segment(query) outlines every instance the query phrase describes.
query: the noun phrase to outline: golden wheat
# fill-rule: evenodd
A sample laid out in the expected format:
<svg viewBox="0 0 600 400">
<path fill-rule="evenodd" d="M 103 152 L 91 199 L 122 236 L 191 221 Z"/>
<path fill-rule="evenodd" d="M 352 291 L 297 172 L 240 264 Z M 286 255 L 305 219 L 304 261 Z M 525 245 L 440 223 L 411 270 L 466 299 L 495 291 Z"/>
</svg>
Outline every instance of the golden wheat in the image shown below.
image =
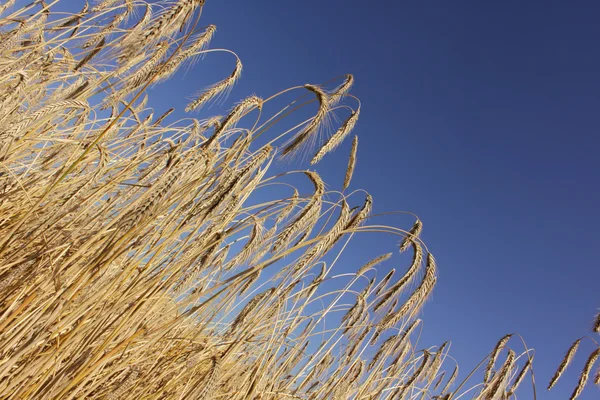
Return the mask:
<svg viewBox="0 0 600 400">
<path fill-rule="evenodd" d="M 354 137 L 341 192 L 326 185 L 319 172 L 290 167 L 271 175 L 273 160 L 304 149 L 314 155 L 313 164 L 335 149 L 354 129 L 360 114 L 360 101 L 349 93 L 355 78 L 349 74 L 333 89 L 317 84 L 297 86 L 263 99 L 252 95 L 234 105 L 225 116 L 181 117 L 182 110 L 168 106 L 155 111 L 148 87 L 167 80 L 185 66 L 208 56 L 235 56 L 235 66 L 226 78 L 204 89 L 185 109 L 190 112 L 226 95 L 241 76 L 242 62 L 233 51 L 208 48 L 216 32 L 215 25 L 200 26 L 204 0 L 107 0 L 75 6 L 76 12 L 55 11 L 55 2 L 30 2 L 18 9 L 11 0 L 0 5 L 0 158 L 0 397 L 20 399 L 282 399 L 324 399 L 455 398 L 463 385 L 448 393 L 459 373 L 456 366 L 445 384 L 449 342 L 433 351 L 417 347 L 418 314 L 437 282 L 437 264 L 420 236 L 423 227 L 419 218 L 410 230 L 373 224 L 373 197 L 347 191 L 357 164 L 358 138 Z M 412 263 L 400 278 L 381 263 L 403 254 L 368 255 L 368 248 L 357 251 L 369 262 L 355 265 L 341 253 L 362 243 L 357 237 L 373 232 L 390 234 L 400 241 L 400 253 L 413 247 Z M 509 389 L 509 377 L 519 361 L 512 349 L 499 372 L 490 375 L 503 344 L 493 351 L 484 385 L 475 385 L 477 396 L 495 397 L 516 391 L 532 364 L 529 359 Z M 597 349 L 587 361 L 574 397 L 584 389 L 598 354 Z M 577 350 L 578 343 L 569 351 L 550 387 L 554 385 Z M 296 111 L 315 103 L 319 106 L 312 118 L 298 117 Z M 313 191 L 305 194 L 294 184 L 299 177 L 313 184 Z M 332 128 L 334 133 L 315 150 L 310 147 Z M 410 285 L 419 276 L 425 256 L 425 273 L 416 289 Z M 300 93 L 290 102 L 284 96 Z M 334 126 L 346 111 L 346 120 Z"/>
</svg>

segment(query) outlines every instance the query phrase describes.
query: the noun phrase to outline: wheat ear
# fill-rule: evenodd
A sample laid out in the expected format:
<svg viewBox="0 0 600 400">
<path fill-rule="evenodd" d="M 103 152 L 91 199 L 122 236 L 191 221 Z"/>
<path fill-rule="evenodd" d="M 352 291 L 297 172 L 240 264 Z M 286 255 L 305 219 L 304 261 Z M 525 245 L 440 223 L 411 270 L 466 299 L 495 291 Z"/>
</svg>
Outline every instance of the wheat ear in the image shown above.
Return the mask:
<svg viewBox="0 0 600 400">
<path fill-rule="evenodd" d="M 532 363 L 533 357 L 529 357 L 527 361 L 518 374 L 507 395 L 509 397 L 513 395 L 517 390 L 521 384 L 530 368 Z"/>
<path fill-rule="evenodd" d="M 284 156 L 293 152 L 299 148 L 303 143 L 312 137 L 317 132 L 324 121 L 330 109 L 328 96 L 321 88 L 315 85 L 307 84 L 303 86 L 304 88 L 315 94 L 319 103 L 319 108 L 317 113 L 304 129 L 298 133 L 292 141 L 284 148 L 283 153 Z"/>
<path fill-rule="evenodd" d="M 338 130 L 328 139 L 318 151 L 315 155 L 311 161 L 311 165 L 318 163 L 325 155 L 337 148 L 352 131 L 355 126 L 360 114 L 360 108 L 355 111 L 349 116 Z"/>
<path fill-rule="evenodd" d="M 455 380 L 458 375 L 459 368 L 457 364 L 454 369 L 452 374 L 443 388 L 442 387 L 441 393 L 446 393 L 450 387 L 451 387 Z"/>
<path fill-rule="evenodd" d="M 349 186 L 352 179 L 356 163 L 356 159 L 358 143 L 358 137 L 359 136 L 355 135 L 353 140 L 350 154 L 346 171 L 343 186 L 343 190 L 346 190 Z"/>
<path fill-rule="evenodd" d="M 580 375 L 578 383 L 571 396 L 569 400 L 574 400 L 580 396 L 589 378 L 592 369 L 596 361 L 600 355 L 600 347 L 595 350 L 595 351 L 591 353 L 585 364 L 583 369 Z"/>
<path fill-rule="evenodd" d="M 495 363 L 500 353 L 507 343 L 512 336 L 512 334 L 507 334 L 499 340 L 493 350 L 486 368 L 484 375 L 484 382 L 487 383 L 490 381 Z"/>
<path fill-rule="evenodd" d="M 226 92 L 232 88 L 240 77 L 242 72 L 243 67 L 241 62 L 238 57 L 236 60 L 236 65 L 230 76 L 210 87 L 202 93 L 194 100 L 187 105 L 185 109 L 186 112 L 197 110 L 214 98 L 221 94 Z"/>
<path fill-rule="evenodd" d="M 351 89 L 354 83 L 354 76 L 351 74 L 347 74 L 343 83 L 341 84 L 332 91 L 330 95 L 329 104 L 331 108 L 335 107 Z"/>
<path fill-rule="evenodd" d="M 423 254 L 421 246 L 418 242 L 412 242 L 413 249 L 414 249 L 412 262 L 409 268 L 402 278 L 393 285 L 383 294 L 381 299 L 374 305 L 374 311 L 378 311 L 383 307 L 388 305 L 390 301 L 399 296 L 406 287 L 411 283 L 421 266 Z"/>
<path fill-rule="evenodd" d="M 486 394 L 486 399 L 495 400 L 501 400 L 512 368 L 514 363 L 515 357 L 515 352 L 509 349 L 507 357 L 498 374 L 494 378 L 493 384 L 488 387 L 489 389 L 484 391 Z"/>
<path fill-rule="evenodd" d="M 416 241 L 419 237 L 422 231 L 423 225 L 421 221 L 417 218 L 417 219 L 411 228 L 408 234 L 403 240 L 400 245 L 400 252 L 404 252 L 411 244 L 412 241 Z"/>
<path fill-rule="evenodd" d="M 572 344 L 563 358 L 560 364 L 555 373 L 551 379 L 548 385 L 547 390 L 551 390 L 555 385 L 558 381 L 574 357 L 579 347 L 581 339 L 578 339 Z"/>
<path fill-rule="evenodd" d="M 418 311 L 422 305 L 429 297 L 437 281 L 437 271 L 435 259 L 431 254 L 428 254 L 426 266 L 425 275 L 419 286 L 397 312 L 389 314 L 380 322 L 378 329 L 381 331 L 392 327 L 403 318 Z"/>
</svg>

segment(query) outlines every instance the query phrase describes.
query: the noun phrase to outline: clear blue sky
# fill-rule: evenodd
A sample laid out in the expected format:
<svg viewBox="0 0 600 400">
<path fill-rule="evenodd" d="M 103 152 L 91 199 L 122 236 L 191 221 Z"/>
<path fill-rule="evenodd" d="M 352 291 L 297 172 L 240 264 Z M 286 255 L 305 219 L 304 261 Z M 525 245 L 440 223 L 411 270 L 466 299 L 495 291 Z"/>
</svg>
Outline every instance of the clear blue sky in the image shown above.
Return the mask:
<svg viewBox="0 0 600 400">
<path fill-rule="evenodd" d="M 581 353 L 569 375 L 549 395 L 545 390 L 546 382 L 571 342 L 586 332 L 600 303 L 598 258 L 600 214 L 598 109 L 600 105 L 600 51 L 598 47 L 600 2 L 519 1 L 492 2 L 311 0 L 297 1 L 274 0 L 244 1 L 207 1 L 202 23 L 218 25 L 213 47 L 227 47 L 237 52 L 245 64 L 244 76 L 228 100 L 234 100 L 255 92 L 262 97 L 297 84 L 322 82 L 345 73 L 354 73 L 357 82 L 353 92 L 364 104 L 356 132 L 360 136 L 359 161 L 352 186 L 365 188 L 375 197 L 375 211 L 409 210 L 418 214 L 425 223 L 424 238 L 439 262 L 440 276 L 438 287 L 422 315 L 425 321 L 423 345 L 453 340 L 452 354 L 459 359 L 463 372 L 475 365 L 505 332 L 519 332 L 536 351 L 536 372 L 541 399 L 567 399 L 583 362 Z M 205 83 L 212 75 L 211 66 L 232 65 L 224 56 L 205 59 L 206 66 L 188 73 L 185 81 L 174 82 L 173 95 L 189 95 L 189 82 Z M 340 181 L 350 144 L 349 140 L 319 168 L 328 180 Z M 581 398 L 590 399 L 598 395 L 597 389 L 590 387 Z M 327 165 L 343 165 L 329 173 Z M 531 398 L 525 391 L 521 398 Z"/>
<path fill-rule="evenodd" d="M 205 6 L 202 24 L 217 24 L 217 33 L 211 46 L 233 49 L 245 64 L 244 74 L 226 104 L 253 93 L 266 97 L 292 85 L 323 82 L 346 73 L 353 73 L 357 81 L 353 91 L 364 104 L 356 131 L 360 138 L 359 159 L 352 186 L 368 190 L 375 198 L 375 212 L 406 210 L 416 212 L 425 223 L 424 238 L 437 259 L 440 271 L 439 283 L 423 314 L 425 329 L 420 343 L 430 345 L 452 340 L 452 355 L 459 360 L 463 373 L 475 366 L 504 334 L 518 331 L 536 351 L 536 375 L 540 399 L 568 399 L 583 362 L 582 354 L 557 388 L 548 394 L 544 387 L 572 340 L 586 333 L 600 303 L 598 260 L 600 214 L 598 109 L 600 105 L 600 23 L 600 3 L 593 1 L 568 2 L 550 1 L 452 1 L 262 0 L 258 1 L 210 0 Z M 185 75 L 159 88 L 163 102 L 155 96 L 152 103 L 159 113 L 174 105 L 182 109 L 194 91 L 225 76 L 231 70 L 232 60 L 224 55 L 211 55 Z M 328 182 L 341 182 L 351 141 L 346 142 L 317 169 Z M 581 399 L 598 397 L 597 388 L 588 387 Z M 391 218 L 390 223 L 411 224 L 412 220 Z M 377 248 L 377 240 L 367 238 L 362 243 Z M 582 348 L 587 354 L 592 350 L 588 342 Z M 532 398 L 526 390 L 520 398 Z"/>
</svg>

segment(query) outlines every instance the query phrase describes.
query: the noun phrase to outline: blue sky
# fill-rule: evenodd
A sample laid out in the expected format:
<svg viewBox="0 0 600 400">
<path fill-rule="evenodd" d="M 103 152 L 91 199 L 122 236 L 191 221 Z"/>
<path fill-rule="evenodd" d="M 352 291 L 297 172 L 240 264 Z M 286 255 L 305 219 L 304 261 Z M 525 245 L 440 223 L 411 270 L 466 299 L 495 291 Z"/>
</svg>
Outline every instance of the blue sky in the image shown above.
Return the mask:
<svg viewBox="0 0 600 400">
<path fill-rule="evenodd" d="M 504 334 L 517 331 L 536 352 L 535 372 L 540 399 L 567 399 L 591 345 L 585 343 L 574 365 L 551 393 L 544 391 L 548 380 L 571 342 L 586 333 L 600 303 L 600 270 L 594 250 L 600 247 L 598 231 L 600 224 L 598 174 L 600 167 L 597 109 L 600 105 L 600 53 L 598 49 L 600 3 L 589 1 L 573 2 L 377 1 L 337 0 L 269 1 L 207 0 L 201 24 L 217 24 L 217 33 L 211 46 L 233 49 L 244 61 L 244 74 L 226 104 L 255 93 L 264 98 L 285 88 L 306 83 L 320 83 L 349 72 L 356 76 L 353 92 L 364 105 L 355 131 L 360 137 L 358 164 L 351 187 L 365 189 L 375 197 L 374 211 L 408 210 L 418 214 L 425 224 L 423 237 L 438 261 L 440 276 L 437 288 L 421 316 L 426 321 L 421 341 L 424 346 L 452 340 L 452 355 L 459 360 L 463 374 L 475 366 Z M 225 54 L 208 55 L 201 64 L 151 92 L 161 93 L 150 101 L 158 114 L 173 106 L 183 108 L 193 92 L 228 75 L 234 61 Z M 350 146 L 350 139 L 317 167 L 326 181 L 341 184 Z M 391 217 L 378 221 L 410 227 L 412 219 Z M 360 244 L 378 250 L 382 246 L 376 238 L 367 236 Z M 597 388 L 588 387 L 581 399 L 597 397 Z M 527 389 L 519 398 L 532 398 Z"/>
<path fill-rule="evenodd" d="M 519 332 L 536 351 L 536 373 L 540 398 L 565 399 L 570 393 L 583 362 L 581 353 L 567 377 L 553 392 L 545 393 L 547 381 L 571 342 L 586 333 L 600 302 L 597 288 L 600 276 L 597 260 L 600 189 L 596 183 L 600 166 L 597 110 L 600 105 L 599 3 L 593 2 L 445 2 L 368 2 L 351 0 L 257 1 L 207 1 L 202 23 L 218 25 L 213 47 L 227 47 L 237 52 L 245 64 L 244 76 L 228 100 L 232 101 L 255 92 L 264 97 L 289 86 L 322 82 L 345 73 L 354 73 L 357 82 L 353 91 L 364 104 L 356 132 L 360 136 L 359 161 L 352 186 L 366 189 L 375 197 L 375 211 L 408 210 L 417 213 L 425 223 L 424 238 L 437 259 L 440 271 L 439 285 L 422 314 L 426 324 L 421 343 L 429 344 L 452 340 L 452 355 L 459 360 L 463 373 L 475 365 L 505 333 Z M 174 81 L 168 92 L 175 96 L 189 95 L 191 81 L 200 86 L 223 74 L 214 73 L 220 66 L 233 65 L 224 57 L 206 58 L 204 67 L 190 71 L 184 81 Z M 350 140 L 318 168 L 328 181 L 341 181 Z M 582 399 L 597 397 L 597 388 L 587 388 Z M 410 224 L 412 220 L 392 219 L 390 223 Z M 362 244 L 377 246 L 376 240 L 366 239 Z M 527 390 L 520 398 L 531 398 Z M 589 353 L 589 343 L 581 348 Z"/>
</svg>

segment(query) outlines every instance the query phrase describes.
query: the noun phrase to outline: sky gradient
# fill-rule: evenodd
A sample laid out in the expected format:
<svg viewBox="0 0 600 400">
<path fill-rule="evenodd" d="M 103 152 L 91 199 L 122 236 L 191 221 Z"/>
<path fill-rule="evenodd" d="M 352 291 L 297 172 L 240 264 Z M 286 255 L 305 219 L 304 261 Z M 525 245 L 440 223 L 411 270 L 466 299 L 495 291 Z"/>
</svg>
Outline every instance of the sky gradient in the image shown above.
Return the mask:
<svg viewBox="0 0 600 400">
<path fill-rule="evenodd" d="M 504 334 L 515 331 L 524 337 L 528 346 L 536 349 L 536 377 L 540 399 L 565 399 L 570 394 L 591 344 L 585 343 L 573 366 L 552 392 L 545 392 L 547 382 L 571 342 L 589 331 L 590 323 L 600 304 L 598 285 L 600 275 L 595 252 L 600 245 L 597 229 L 600 224 L 598 174 L 600 167 L 597 108 L 600 104 L 600 59 L 598 48 L 600 2 L 526 2 L 374 2 L 326 0 L 244 2 L 223 0 L 207 2 L 202 23 L 218 25 L 212 46 L 233 49 L 245 63 L 244 75 L 229 98 L 230 102 L 254 93 L 264 97 L 290 86 L 322 82 L 346 73 L 354 74 L 357 82 L 352 92 L 361 99 L 363 107 L 355 132 L 360 136 L 358 163 L 352 186 L 366 189 L 375 197 L 374 211 L 406 210 L 414 212 L 424 221 L 424 240 L 437 258 L 440 274 L 437 288 L 421 315 L 426 323 L 421 342 L 428 345 L 452 340 L 452 355 L 459 360 L 463 373 L 475 366 Z M 200 86 L 223 77 L 221 67 L 232 68 L 229 58 L 208 56 L 199 69 L 190 70 L 184 80 L 174 81 L 168 90 L 175 97 L 190 93 L 190 81 Z M 350 139 L 317 168 L 327 181 L 341 181 L 350 145 Z M 597 388 L 588 387 L 581 399 L 597 398 Z M 391 218 L 390 222 L 410 226 L 411 220 Z M 367 238 L 363 244 L 377 246 L 376 242 Z M 520 398 L 531 398 L 528 388 Z"/>
</svg>

